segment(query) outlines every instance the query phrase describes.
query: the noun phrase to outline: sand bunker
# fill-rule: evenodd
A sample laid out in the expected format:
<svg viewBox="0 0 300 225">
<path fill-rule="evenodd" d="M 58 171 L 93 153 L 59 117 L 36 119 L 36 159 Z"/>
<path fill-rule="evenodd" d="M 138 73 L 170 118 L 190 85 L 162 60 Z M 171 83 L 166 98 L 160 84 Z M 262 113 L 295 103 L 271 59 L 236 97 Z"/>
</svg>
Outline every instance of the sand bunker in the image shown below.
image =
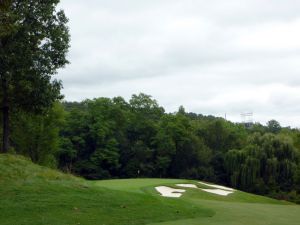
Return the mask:
<svg viewBox="0 0 300 225">
<path fill-rule="evenodd" d="M 203 185 L 210 186 L 208 187 L 213 187 L 219 189 L 225 190 L 233 192 L 235 190 L 233 189 L 228 187 L 217 185 L 208 184 L 203 182 L 197 182 Z"/>
<path fill-rule="evenodd" d="M 202 182 L 197 182 L 203 185 L 205 185 L 209 187 L 216 188 L 214 189 L 208 189 L 198 188 L 197 185 L 193 184 L 176 184 L 176 186 L 184 188 L 190 188 L 199 189 L 203 191 L 219 195 L 224 196 L 228 196 L 228 195 L 233 193 L 235 190 L 231 188 L 218 185 L 214 185 Z M 183 193 L 187 190 L 181 189 L 177 189 L 165 186 L 159 186 L 154 188 L 164 197 L 171 197 L 178 198 L 182 196 L 182 192 Z"/>
<path fill-rule="evenodd" d="M 198 183 L 204 184 L 211 187 L 216 187 L 220 188 L 220 187 L 223 189 L 206 189 L 198 188 L 196 185 L 192 184 L 177 184 L 175 185 L 181 187 L 186 188 L 194 188 L 199 189 L 203 191 L 224 196 L 226 196 L 234 192 L 234 190 L 230 188 L 225 187 L 218 185 L 211 185 L 201 182 Z"/>
<path fill-rule="evenodd" d="M 187 190 L 179 189 L 172 188 L 165 186 L 159 186 L 154 188 L 163 196 L 166 197 L 173 197 L 178 198 L 182 196 L 182 192 L 183 193 Z"/>
<path fill-rule="evenodd" d="M 176 186 L 180 187 L 189 188 L 199 188 L 194 184 L 176 184 Z"/>
<path fill-rule="evenodd" d="M 206 192 L 207 192 L 219 195 L 226 196 L 234 192 L 232 191 L 227 191 L 219 189 L 200 189 L 202 190 Z"/>
</svg>

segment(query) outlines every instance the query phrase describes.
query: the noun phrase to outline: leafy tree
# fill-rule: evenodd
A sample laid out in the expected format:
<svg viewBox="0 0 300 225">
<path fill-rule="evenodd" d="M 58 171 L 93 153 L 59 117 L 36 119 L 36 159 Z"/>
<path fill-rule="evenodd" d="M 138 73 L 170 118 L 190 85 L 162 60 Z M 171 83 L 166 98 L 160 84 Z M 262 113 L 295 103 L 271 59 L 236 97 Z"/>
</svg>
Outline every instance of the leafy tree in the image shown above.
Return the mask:
<svg viewBox="0 0 300 225">
<path fill-rule="evenodd" d="M 9 148 L 10 128 L 9 124 L 10 118 L 10 112 L 14 112 L 20 110 L 27 112 L 40 113 L 50 108 L 54 101 L 60 98 L 60 91 L 61 85 L 59 81 L 50 79 L 55 74 L 58 68 L 63 67 L 67 62 L 66 55 L 69 45 L 69 33 L 66 24 L 68 21 L 63 11 L 56 11 L 56 7 L 60 0 L 39 1 L 29 0 L 20 1 L 16 0 L 0 1 L 0 82 L 1 88 L 0 99 L 2 103 L 3 125 L 3 146 L 2 151 L 7 152 Z"/>
<path fill-rule="evenodd" d="M 125 167 L 125 171 L 128 177 L 149 177 L 153 176 L 154 166 L 153 160 L 153 156 L 154 150 L 148 147 L 143 141 L 139 140 L 134 143 L 129 152 L 130 160 Z"/>
<path fill-rule="evenodd" d="M 59 136 L 59 132 L 64 123 L 64 112 L 62 107 L 60 103 L 55 103 L 51 109 L 46 115 L 32 115 L 32 114 L 17 112 L 19 113 L 11 115 L 13 119 L 12 128 L 12 141 L 15 148 L 14 148 L 17 153 L 27 156 L 34 162 L 39 164 L 48 166 L 53 167 L 57 167 L 55 155 L 59 149 L 60 140 Z"/>
<path fill-rule="evenodd" d="M 253 123 L 251 127 L 249 127 L 251 128 L 246 130 L 250 133 L 258 133 L 263 134 L 267 132 L 268 130 L 268 128 L 259 123 Z"/>
<path fill-rule="evenodd" d="M 168 176 L 172 159 L 176 152 L 176 138 L 174 132 L 176 132 L 176 121 L 174 117 L 174 115 L 164 115 L 161 119 L 158 126 L 159 126 L 158 131 L 154 139 L 154 144 L 156 149 L 155 156 L 155 168 L 157 176 L 161 177 L 165 177 Z"/>
<path fill-rule="evenodd" d="M 60 147 L 58 153 L 57 151 L 58 166 L 64 171 L 70 172 L 74 172 L 74 164 L 78 159 L 79 153 L 85 149 L 86 143 L 86 139 L 88 131 L 87 116 L 87 106 L 86 102 L 81 102 L 80 104 L 76 104 L 68 103 L 68 107 L 69 111 L 66 111 L 65 122 L 63 127 L 60 132 Z M 63 103 L 64 108 L 66 109 L 66 103 Z"/>
<path fill-rule="evenodd" d="M 105 146 L 97 148 L 92 154 L 90 158 L 90 160 L 92 164 L 94 169 L 93 173 L 88 174 L 89 179 L 90 178 L 96 179 L 103 178 L 110 178 L 117 174 L 117 172 L 120 166 L 119 161 L 120 156 L 119 153 L 118 142 L 113 138 L 108 140 Z"/>
<path fill-rule="evenodd" d="M 210 164 L 213 168 L 215 176 L 211 177 L 211 181 L 226 184 L 230 183 L 229 182 L 224 165 L 225 157 L 226 152 L 232 149 L 238 149 L 242 147 L 246 141 L 247 134 L 244 126 L 232 123 L 219 118 L 207 118 L 203 122 L 203 117 L 199 122 L 195 124 L 196 130 L 197 135 L 203 139 L 206 146 L 208 146 L 213 152 Z"/>
<path fill-rule="evenodd" d="M 209 164 L 211 153 L 209 148 L 204 144 L 202 140 L 195 135 L 194 129 L 187 116 L 186 116 L 179 111 L 176 115 L 169 115 L 162 118 L 164 121 L 160 129 L 159 136 L 157 136 L 158 141 L 157 161 L 157 165 L 162 166 L 160 163 L 163 156 L 165 165 L 169 167 L 169 174 L 173 177 L 201 178 L 205 178 L 209 173 Z M 163 140 L 160 139 L 162 134 L 166 139 L 167 142 L 163 144 Z"/>
<path fill-rule="evenodd" d="M 178 114 L 180 114 L 185 115 L 186 114 L 185 109 L 182 105 L 181 105 L 178 110 Z"/>
<path fill-rule="evenodd" d="M 153 176 L 154 170 L 154 164 L 153 159 L 155 151 L 154 139 L 158 131 L 158 124 L 161 117 L 163 116 L 164 110 L 151 96 L 141 93 L 138 95 L 133 95 L 129 101 L 129 106 L 130 112 L 128 115 L 128 123 L 126 129 L 126 137 L 128 142 L 128 146 L 122 150 L 122 162 L 125 174 L 126 177 L 131 176 Z M 129 165 L 125 165 L 127 161 Z"/>
<path fill-rule="evenodd" d="M 276 134 L 280 132 L 281 128 L 281 126 L 279 122 L 275 120 L 271 120 L 267 122 L 267 128 L 269 132 Z"/>
<path fill-rule="evenodd" d="M 74 172 L 92 179 L 115 177 L 119 175 L 120 161 L 120 148 L 125 146 L 124 142 L 126 118 L 125 119 L 126 112 L 124 108 L 123 102 L 120 98 L 112 100 L 107 98 L 99 98 L 97 99 L 84 101 L 80 104 L 68 104 L 69 111 L 66 120 L 66 125 L 61 133 L 61 141 L 62 145 L 58 154 L 60 168 L 69 171 Z"/>
<path fill-rule="evenodd" d="M 222 119 L 219 119 L 212 121 L 205 127 L 201 129 L 205 129 L 203 133 L 207 144 L 210 148 L 216 151 L 221 151 L 225 152 L 233 148 L 238 148 L 242 146 L 246 139 L 246 135 L 245 130 L 246 129 L 241 126 L 237 125 L 235 125 Z"/>
<path fill-rule="evenodd" d="M 240 188 L 244 190 L 263 194 L 281 191 L 288 192 L 295 189 L 297 182 L 297 169 L 299 165 L 299 156 L 297 151 L 290 140 L 275 134 L 267 133 L 262 136 L 258 133 L 254 133 L 249 139 L 249 144 L 240 150 L 230 150 L 226 155 L 225 166 L 230 177 L 231 185 Z"/>
</svg>

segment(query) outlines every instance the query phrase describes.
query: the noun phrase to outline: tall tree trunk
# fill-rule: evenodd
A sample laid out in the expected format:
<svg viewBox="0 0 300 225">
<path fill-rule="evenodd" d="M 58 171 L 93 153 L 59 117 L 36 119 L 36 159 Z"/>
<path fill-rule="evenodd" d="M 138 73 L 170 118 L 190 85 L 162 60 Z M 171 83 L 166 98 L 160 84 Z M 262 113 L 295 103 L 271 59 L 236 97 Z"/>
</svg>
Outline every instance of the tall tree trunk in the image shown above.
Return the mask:
<svg viewBox="0 0 300 225">
<path fill-rule="evenodd" d="M 3 119 L 3 138 L 2 149 L 4 153 L 8 152 L 10 146 L 9 141 L 10 134 L 9 119 L 9 113 L 8 94 L 8 85 L 7 80 L 5 77 L 2 81 L 3 95 L 2 105 Z"/>
</svg>

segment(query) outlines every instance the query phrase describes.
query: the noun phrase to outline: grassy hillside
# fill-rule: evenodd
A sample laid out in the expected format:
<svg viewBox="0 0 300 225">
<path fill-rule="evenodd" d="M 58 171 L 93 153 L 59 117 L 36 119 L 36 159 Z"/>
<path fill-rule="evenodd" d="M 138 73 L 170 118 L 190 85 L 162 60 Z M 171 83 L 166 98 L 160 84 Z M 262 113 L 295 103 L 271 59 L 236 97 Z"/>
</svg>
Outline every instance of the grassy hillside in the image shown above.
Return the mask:
<svg viewBox="0 0 300 225">
<path fill-rule="evenodd" d="M 0 155 L 0 225 L 76 225 L 80 224 L 89 225 L 111 225 L 115 224 L 126 225 L 158 224 L 162 225 L 225 224 L 232 225 L 236 224 L 243 225 L 263 224 L 286 225 L 300 224 L 300 206 L 263 197 L 249 194 L 238 191 L 226 197 L 208 193 L 199 190 L 187 189 L 186 193 L 179 199 L 162 198 L 153 187 L 160 185 L 166 185 L 171 187 L 178 183 L 196 183 L 196 181 L 165 179 L 136 179 L 101 181 L 88 181 L 35 165 L 23 157 L 7 155 Z"/>
</svg>

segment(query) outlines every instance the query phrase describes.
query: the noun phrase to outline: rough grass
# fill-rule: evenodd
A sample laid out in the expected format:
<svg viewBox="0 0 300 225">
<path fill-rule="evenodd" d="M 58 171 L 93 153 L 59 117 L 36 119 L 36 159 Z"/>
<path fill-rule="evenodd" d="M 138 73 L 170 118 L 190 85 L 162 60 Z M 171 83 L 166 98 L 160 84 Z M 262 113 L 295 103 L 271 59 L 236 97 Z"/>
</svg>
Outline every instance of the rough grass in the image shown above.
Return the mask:
<svg viewBox="0 0 300 225">
<path fill-rule="evenodd" d="M 222 224 L 227 225 L 263 225 L 267 224 L 278 225 L 299 225 L 300 217 L 300 206 L 238 191 L 226 197 L 204 192 L 200 190 L 188 189 L 181 199 L 162 198 L 153 187 L 160 185 L 175 186 L 176 183 L 194 183 L 200 187 L 204 187 L 194 181 L 167 179 L 135 179 L 100 181 L 89 181 L 36 165 L 23 157 L 8 155 L 0 155 L 0 225 L 77 225 L 81 224 L 88 225 L 141 225 L 145 224 L 160 225 L 197 225 L 201 224 L 210 225 Z"/>
</svg>

